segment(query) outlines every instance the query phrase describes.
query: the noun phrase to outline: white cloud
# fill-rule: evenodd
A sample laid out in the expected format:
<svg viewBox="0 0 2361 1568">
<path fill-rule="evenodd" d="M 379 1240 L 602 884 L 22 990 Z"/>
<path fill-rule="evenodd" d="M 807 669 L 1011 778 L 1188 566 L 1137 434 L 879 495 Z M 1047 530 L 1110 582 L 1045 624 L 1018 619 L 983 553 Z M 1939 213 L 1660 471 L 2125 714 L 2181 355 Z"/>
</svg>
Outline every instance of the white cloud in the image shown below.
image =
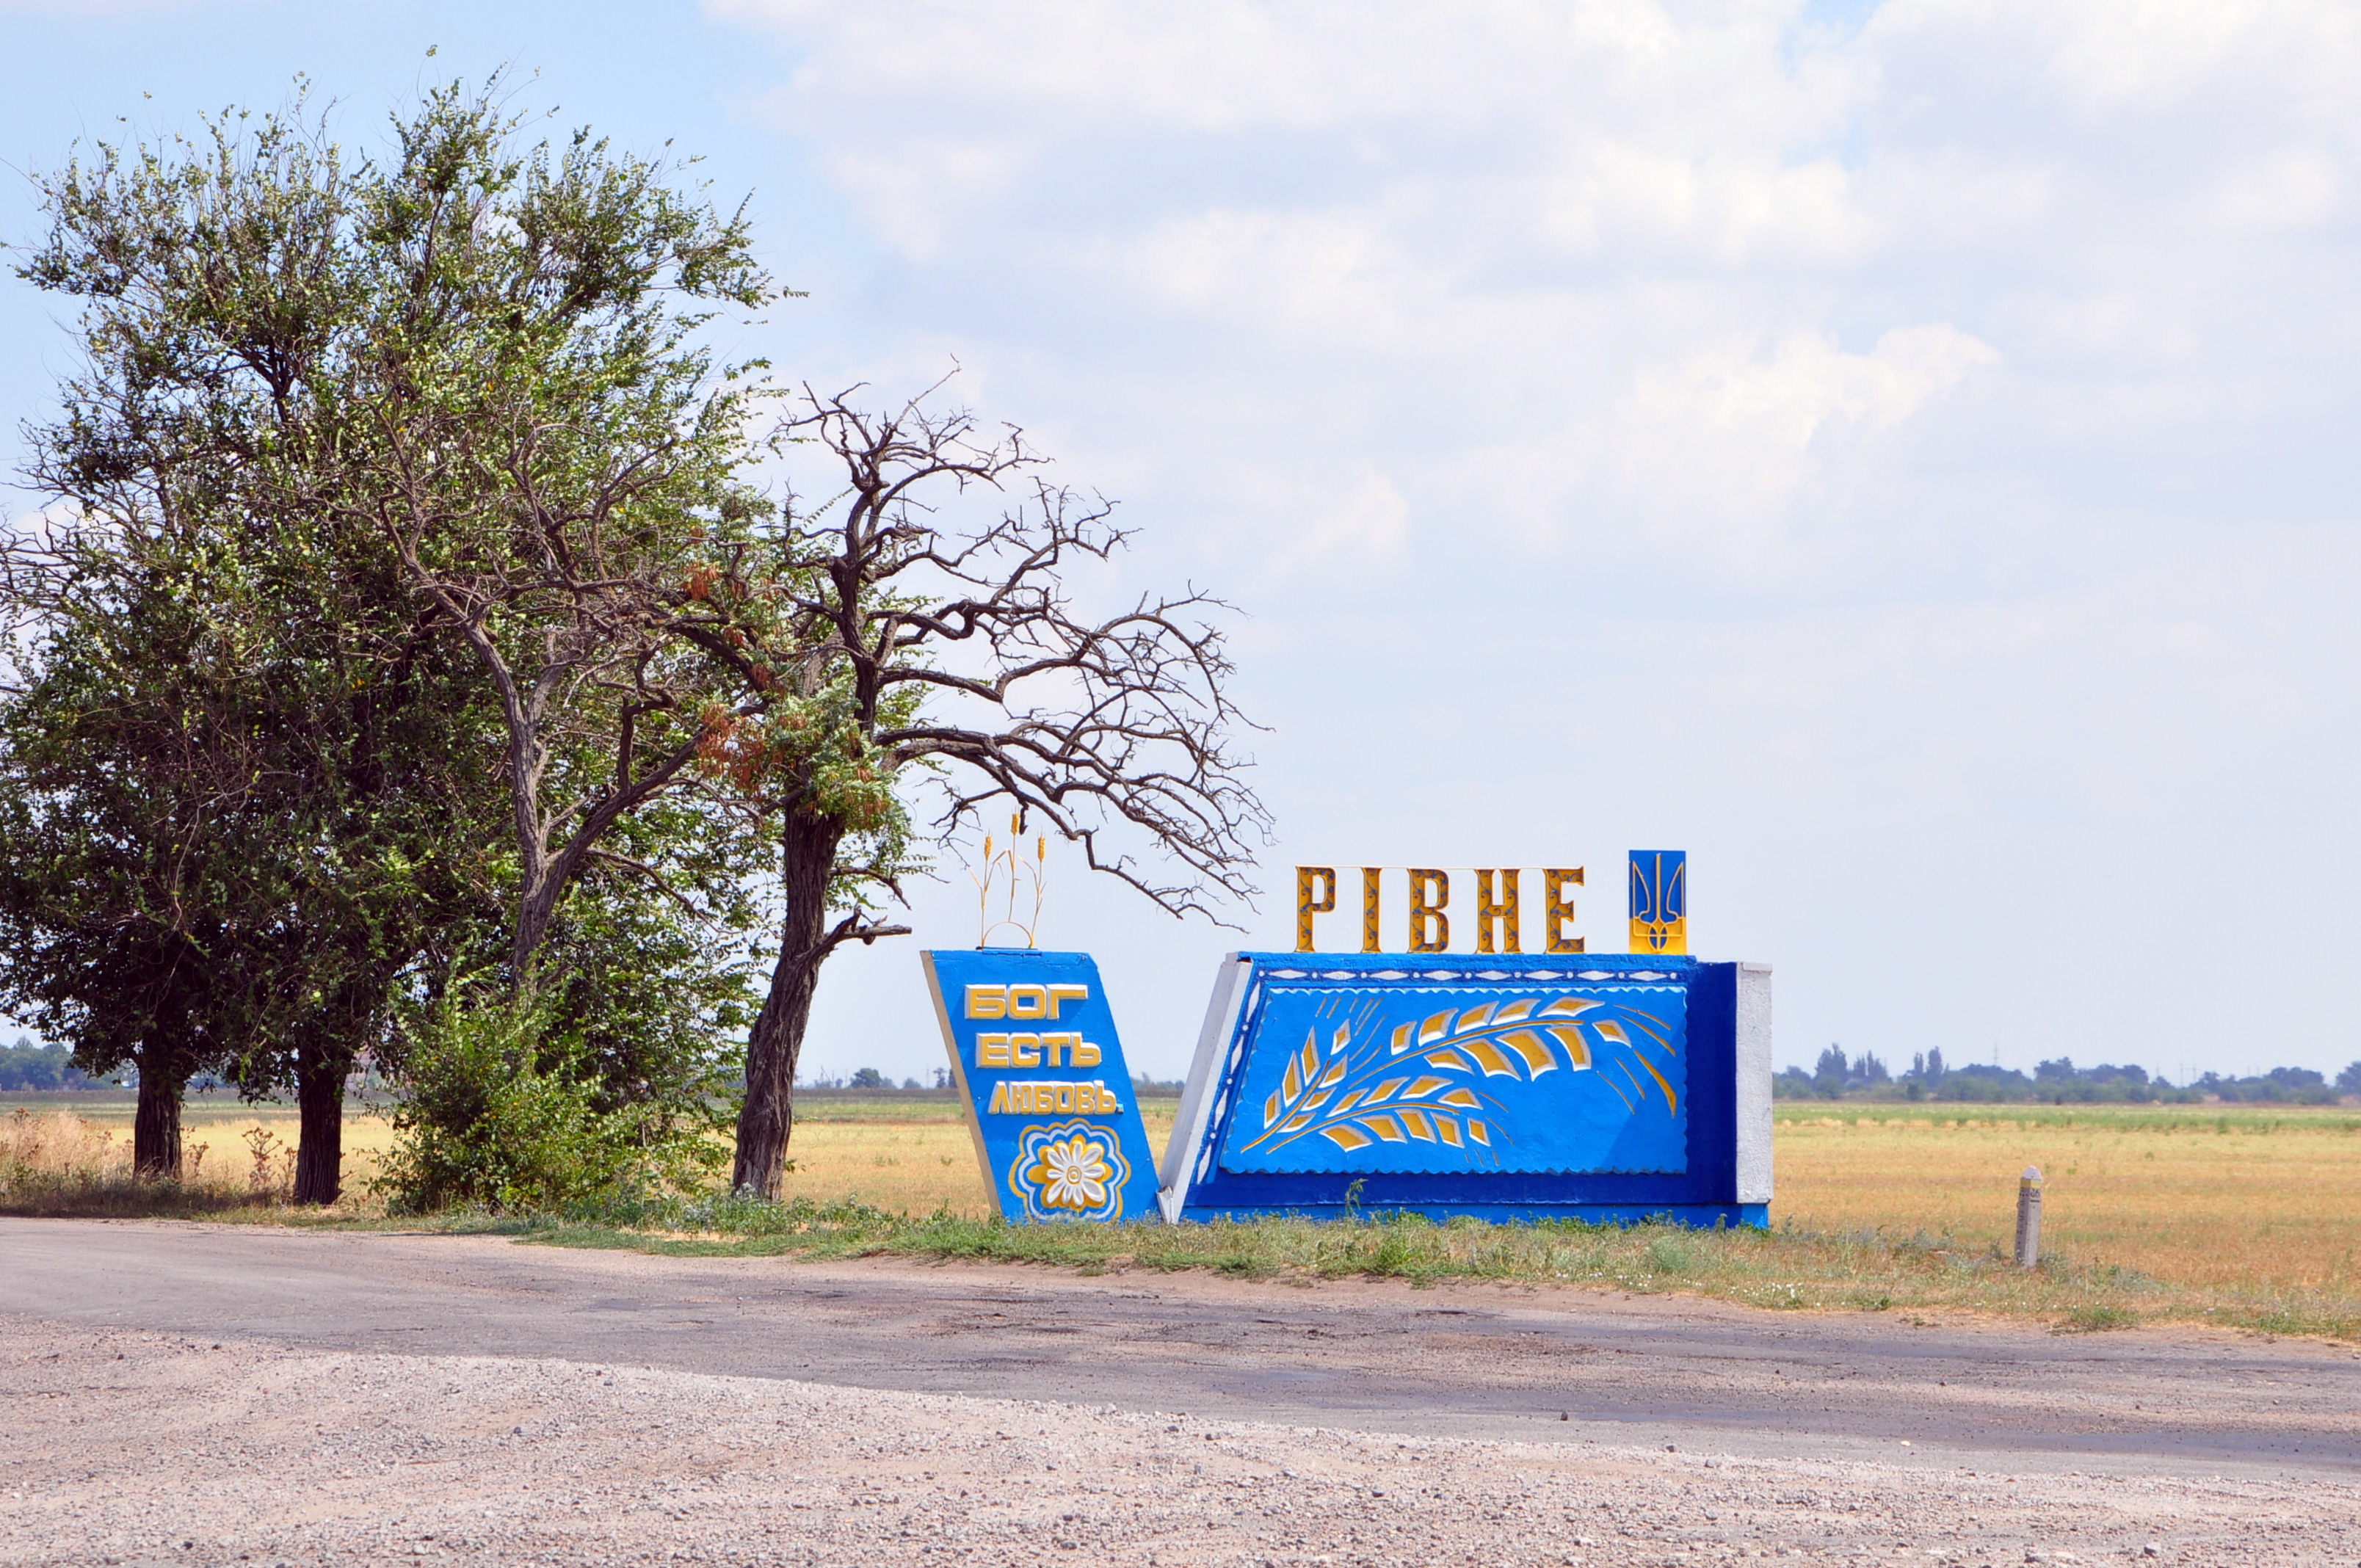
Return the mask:
<svg viewBox="0 0 2361 1568">
<path fill-rule="evenodd" d="M 1365 466 L 1337 486 L 1306 488 L 1297 501 L 1299 521 L 1272 543 L 1265 570 L 1265 586 L 1316 570 L 1331 581 L 1340 576 L 1348 581 L 1357 581 L 1398 564 L 1408 535 L 1409 507 L 1396 487 L 1382 475 Z"/>
<path fill-rule="evenodd" d="M 1809 971 L 1783 994 L 1783 1026 L 1907 1056 L 1913 1007 L 1955 960 L 2037 933 L 2036 880 L 2070 863 L 2114 915 L 2073 938 L 2076 960 L 2019 964 L 1992 981 L 2006 1006 L 2062 1021 L 2030 1050 L 2177 1061 L 2222 1050 L 2141 994 L 2190 916 L 2149 859 L 2168 835 L 2207 910 L 2238 896 L 2224 868 L 2312 844 L 2324 865 L 2361 859 L 2337 781 L 2359 767 L 2345 623 L 2361 533 L 2361 318 L 2349 282 L 2361 269 L 2361 10 L 2305 1 L 1886 0 L 1857 26 L 1824 26 L 1797 1 L 1196 5 L 712 0 L 712 15 L 781 40 L 793 62 L 752 111 L 832 188 L 879 250 L 873 277 L 813 306 L 849 373 L 961 357 L 1002 412 L 1050 433 L 1076 478 L 1109 483 L 1146 531 L 1128 575 L 1206 577 L 1254 609 L 1266 788 L 1325 851 L 1444 855 L 1455 832 L 1504 854 L 1551 832 L 1690 841 L 1728 894 L 1729 937 Z M 2278 1000 L 2265 1054 L 2359 1053 L 2328 990 L 2295 985 Z M 2361 919 L 2320 884 L 2290 920 L 2307 953 L 2361 941 Z M 1817 857 L 1876 865 L 1881 914 L 1865 927 Z M 2112 1016 L 2074 988 L 2111 965 Z"/>
</svg>

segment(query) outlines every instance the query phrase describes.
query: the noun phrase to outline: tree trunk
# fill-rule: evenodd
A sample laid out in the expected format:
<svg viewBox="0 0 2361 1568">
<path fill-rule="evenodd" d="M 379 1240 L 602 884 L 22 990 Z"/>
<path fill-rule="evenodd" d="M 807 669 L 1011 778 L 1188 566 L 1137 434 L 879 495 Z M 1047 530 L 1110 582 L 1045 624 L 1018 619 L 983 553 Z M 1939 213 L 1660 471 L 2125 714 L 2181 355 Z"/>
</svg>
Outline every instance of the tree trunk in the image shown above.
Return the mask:
<svg viewBox="0 0 2361 1568">
<path fill-rule="evenodd" d="M 517 994 L 521 996 L 527 991 L 540 948 L 546 941 L 555 921 L 557 902 L 565 889 L 548 859 L 535 856 L 528 850 L 526 884 L 521 894 L 512 946 L 512 977 Z"/>
<path fill-rule="evenodd" d="M 826 815 L 790 810 L 783 830 L 783 876 L 785 898 L 780 950 L 766 999 L 749 1038 L 746 1092 L 739 1123 L 732 1185 L 737 1190 L 775 1200 L 780 1194 L 791 1130 L 794 1083 L 818 972 L 829 948 L 825 945 L 828 890 L 843 827 L 839 819 Z"/>
<path fill-rule="evenodd" d="M 340 1195 L 342 1108 L 349 1060 L 348 1054 L 322 1043 L 308 1043 L 298 1049 L 297 1080 L 300 1128 L 292 1201 L 300 1204 L 333 1204 Z"/>
<path fill-rule="evenodd" d="M 181 1174 L 181 1104 L 187 1075 L 171 1060 L 177 1053 L 162 1044 L 144 1044 L 135 1055 L 138 1076 L 134 1145 L 135 1175 L 140 1179 L 178 1179 Z"/>
</svg>

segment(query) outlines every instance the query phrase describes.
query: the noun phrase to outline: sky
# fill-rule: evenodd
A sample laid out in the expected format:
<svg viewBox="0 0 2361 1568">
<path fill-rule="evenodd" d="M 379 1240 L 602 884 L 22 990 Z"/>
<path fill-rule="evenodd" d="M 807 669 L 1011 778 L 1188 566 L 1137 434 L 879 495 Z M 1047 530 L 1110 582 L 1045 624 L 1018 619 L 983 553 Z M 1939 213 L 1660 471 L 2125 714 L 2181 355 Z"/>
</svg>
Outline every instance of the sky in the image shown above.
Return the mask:
<svg viewBox="0 0 2361 1568">
<path fill-rule="evenodd" d="M 724 203 L 748 198 L 767 264 L 807 294 L 742 338 L 794 378 L 906 395 L 958 367 L 952 394 L 1057 456 L 1059 478 L 1117 500 L 1136 544 L 1087 597 L 1201 586 L 1226 598 L 1255 784 L 1276 821 L 1258 901 L 1227 929 L 1167 917 L 1053 847 L 1040 944 L 1096 954 L 1136 1071 L 1184 1071 L 1216 960 L 1229 948 L 1291 946 L 1294 865 L 1587 866 L 1577 928 L 1595 950 L 1623 951 L 1621 864 L 1632 848 L 1689 851 L 1692 952 L 1774 965 L 1779 1062 L 1808 1065 L 1827 1044 L 1907 1059 L 2132 1061 L 2169 1075 L 2354 1061 L 2361 729 L 2361 10 L 2350 5 L 1890 0 L 1883 4 L 1100 4 L 317 5 L 0 3 L 13 82 L 0 104 L 0 239 L 38 233 L 24 171 L 57 164 L 78 138 L 189 128 L 201 110 L 278 103 L 302 72 L 359 147 L 427 84 L 511 68 L 515 103 L 642 150 L 694 152 Z M 952 873 L 913 897 L 917 937 L 834 959 L 822 982 L 806 1070 L 925 1076 L 943 1060 L 916 951 L 975 942 L 975 890 Z M 69 357 L 50 302 L 0 281 L 0 425 L 38 416 Z"/>
</svg>

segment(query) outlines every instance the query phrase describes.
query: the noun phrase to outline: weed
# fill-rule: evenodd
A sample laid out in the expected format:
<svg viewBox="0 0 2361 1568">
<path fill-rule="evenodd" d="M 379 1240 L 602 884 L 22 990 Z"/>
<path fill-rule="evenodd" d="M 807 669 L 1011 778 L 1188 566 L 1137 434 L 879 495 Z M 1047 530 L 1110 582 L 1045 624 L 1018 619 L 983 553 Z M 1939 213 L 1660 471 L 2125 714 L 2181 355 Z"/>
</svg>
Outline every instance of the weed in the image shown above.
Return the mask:
<svg viewBox="0 0 2361 1568">
<path fill-rule="evenodd" d="M 2138 1314 L 2131 1310 L 2116 1306 L 2097 1304 L 2082 1304 L 2070 1308 L 2061 1332 L 2092 1332 L 2129 1328 L 2139 1322 Z"/>
</svg>

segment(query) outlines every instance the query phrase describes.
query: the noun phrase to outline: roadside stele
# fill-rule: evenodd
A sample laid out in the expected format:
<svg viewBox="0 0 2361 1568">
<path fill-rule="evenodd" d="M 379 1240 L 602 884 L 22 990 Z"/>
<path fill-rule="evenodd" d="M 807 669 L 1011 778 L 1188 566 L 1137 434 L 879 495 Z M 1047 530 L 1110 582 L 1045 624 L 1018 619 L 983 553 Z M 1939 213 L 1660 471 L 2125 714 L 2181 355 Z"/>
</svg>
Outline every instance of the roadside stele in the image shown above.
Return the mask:
<svg viewBox="0 0 2361 1568">
<path fill-rule="evenodd" d="M 923 961 L 982 1169 L 1005 1217 L 1013 1223 L 1144 1220 L 1158 1215 L 1156 1170 L 1114 1021 L 1095 964 L 1088 955 L 1006 948 L 926 951 Z"/>
</svg>

